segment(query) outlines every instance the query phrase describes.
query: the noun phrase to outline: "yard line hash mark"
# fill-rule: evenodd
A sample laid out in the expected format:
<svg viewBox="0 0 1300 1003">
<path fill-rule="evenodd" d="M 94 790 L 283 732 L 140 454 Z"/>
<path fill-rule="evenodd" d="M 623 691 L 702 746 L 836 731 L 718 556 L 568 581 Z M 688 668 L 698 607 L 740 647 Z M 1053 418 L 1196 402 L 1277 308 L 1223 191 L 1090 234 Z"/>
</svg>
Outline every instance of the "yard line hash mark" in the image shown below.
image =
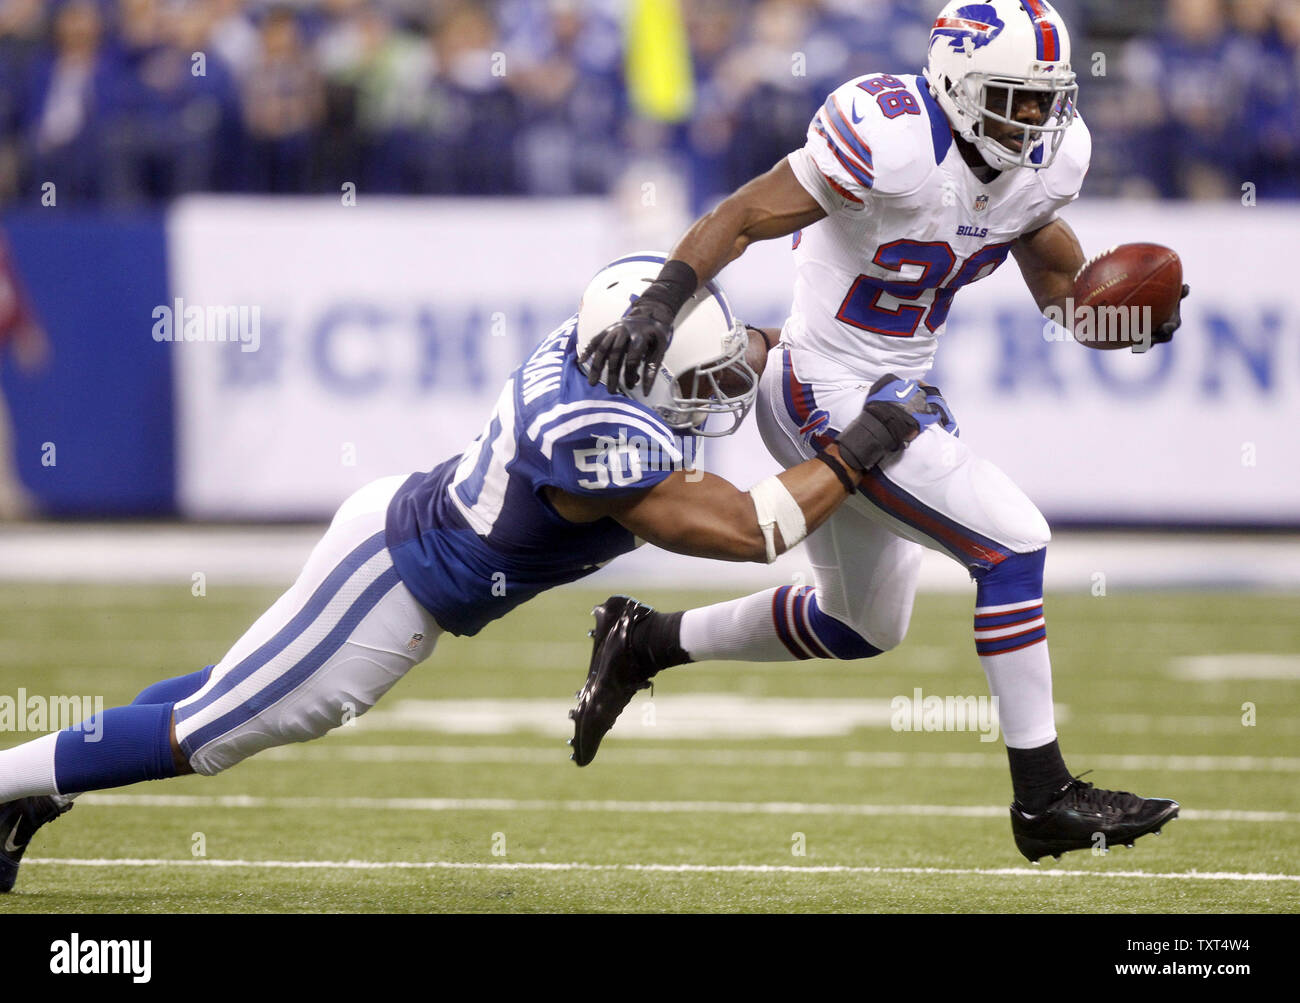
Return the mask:
<svg viewBox="0 0 1300 1003">
<path fill-rule="evenodd" d="M 469 811 L 549 811 L 671 814 L 804 815 L 962 817 L 1006 818 L 1006 807 L 981 805 L 847 804 L 788 802 L 564 800 L 497 798 L 336 798 L 313 796 L 189 795 L 142 795 L 86 794 L 79 799 L 80 803 L 106 806 L 161 807 L 299 808 L 303 809 L 346 808 L 440 812 Z M 1300 823 L 1300 812 L 1184 809 L 1179 818 L 1195 821 L 1225 821 L 1273 823 Z"/>
<path fill-rule="evenodd" d="M 982 753 L 824 752 L 808 750 L 709 749 L 687 751 L 668 748 L 627 748 L 602 751 L 602 758 L 628 765 L 673 765 L 802 767 L 815 766 L 837 766 L 867 768 L 949 767 L 987 769 L 1004 762 L 1005 756 Z M 451 745 L 342 744 L 337 740 L 317 745 L 296 744 L 269 749 L 259 754 L 259 760 L 336 760 L 374 762 L 498 763 L 553 766 L 557 759 L 554 747 Z M 1078 757 L 1090 765 L 1105 768 L 1185 772 L 1300 772 L 1300 757 L 1104 754 Z"/>
<path fill-rule="evenodd" d="M 403 861 L 248 860 L 137 858 L 32 858 L 24 862 L 28 865 L 87 867 L 197 867 L 275 869 L 386 870 L 454 870 L 555 872 L 572 871 L 600 872 L 793 874 L 928 875 L 1055 878 L 1124 878 L 1158 880 L 1281 882 L 1300 882 L 1300 875 L 1268 873 L 1221 872 L 1074 871 L 1021 867 L 997 868 L 958 868 L 831 865 L 743 865 L 665 864 L 597 864 L 578 862 L 519 862 Z"/>
</svg>

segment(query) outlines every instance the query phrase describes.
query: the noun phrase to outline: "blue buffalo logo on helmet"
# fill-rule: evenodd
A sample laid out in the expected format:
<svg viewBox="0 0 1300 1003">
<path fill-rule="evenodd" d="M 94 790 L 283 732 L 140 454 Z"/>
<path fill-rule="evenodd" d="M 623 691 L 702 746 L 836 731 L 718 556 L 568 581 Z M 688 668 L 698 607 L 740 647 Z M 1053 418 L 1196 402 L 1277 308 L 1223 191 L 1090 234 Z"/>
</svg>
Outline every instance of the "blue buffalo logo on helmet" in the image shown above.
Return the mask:
<svg viewBox="0 0 1300 1003">
<path fill-rule="evenodd" d="M 930 44 L 931 48 L 942 38 L 947 38 L 954 50 L 978 49 L 987 45 L 1000 34 L 1005 27 L 1005 23 L 997 15 L 995 8 L 990 4 L 970 4 L 957 9 L 954 16 L 945 16 L 937 19 L 932 31 Z"/>
</svg>

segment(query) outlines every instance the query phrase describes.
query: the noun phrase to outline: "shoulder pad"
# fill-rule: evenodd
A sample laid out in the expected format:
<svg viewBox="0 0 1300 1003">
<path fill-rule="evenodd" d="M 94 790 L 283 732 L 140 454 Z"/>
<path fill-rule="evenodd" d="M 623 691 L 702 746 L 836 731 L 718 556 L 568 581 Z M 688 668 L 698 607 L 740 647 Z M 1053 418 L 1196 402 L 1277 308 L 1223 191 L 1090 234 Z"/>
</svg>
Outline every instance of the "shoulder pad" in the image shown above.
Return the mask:
<svg viewBox="0 0 1300 1003">
<path fill-rule="evenodd" d="M 874 164 L 874 192 L 880 195 L 907 195 L 919 189 L 946 155 L 951 136 L 946 118 L 930 96 L 926 82 L 915 75 L 896 76 L 876 73 L 856 78 L 837 89 L 827 101 L 835 100 L 862 141 L 872 152 Z M 936 127 L 933 116 L 939 116 Z"/>
<path fill-rule="evenodd" d="M 550 469 L 549 482 L 571 493 L 612 495 L 645 490 L 657 484 L 683 465 L 683 455 L 679 443 L 665 426 L 645 415 L 606 406 L 563 415 L 538 430 L 535 443 Z"/>
<path fill-rule="evenodd" d="M 1081 116 L 1076 116 L 1066 133 L 1055 161 L 1040 174 L 1045 193 L 1055 201 L 1071 201 L 1077 197 L 1089 168 L 1092 146 L 1090 132 Z"/>
</svg>

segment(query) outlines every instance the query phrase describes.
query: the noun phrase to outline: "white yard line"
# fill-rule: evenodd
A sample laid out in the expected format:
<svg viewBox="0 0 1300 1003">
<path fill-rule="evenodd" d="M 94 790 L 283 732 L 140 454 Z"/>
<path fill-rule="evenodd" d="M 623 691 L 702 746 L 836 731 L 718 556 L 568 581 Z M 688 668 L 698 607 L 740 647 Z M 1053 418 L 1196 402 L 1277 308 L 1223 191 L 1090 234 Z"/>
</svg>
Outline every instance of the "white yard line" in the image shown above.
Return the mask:
<svg viewBox="0 0 1300 1003">
<path fill-rule="evenodd" d="M 846 752 L 841 753 L 800 750 L 610 748 L 601 754 L 602 761 L 641 766 L 789 767 L 834 766 L 857 768 L 923 768 L 930 767 L 988 769 L 1005 763 L 1004 753 Z M 506 764 L 552 766 L 564 756 L 563 747 L 377 745 L 348 745 L 332 742 L 312 745 L 295 744 L 266 750 L 257 758 L 296 761 L 337 760 L 367 762 L 412 762 Z M 1095 768 L 1179 772 L 1300 772 L 1299 757 L 1110 755 L 1078 756 L 1079 762 Z"/>
<path fill-rule="evenodd" d="M 140 867 L 371 870 L 425 870 L 634 872 L 701 874 L 821 874 L 983 876 L 1053 878 L 1129 878 L 1153 880 L 1300 882 L 1300 875 L 1267 873 L 1220 872 L 1070 871 L 1047 868 L 964 868 L 792 865 L 608 864 L 573 862 L 534 862 L 528 863 L 433 861 L 400 861 L 244 860 L 138 858 L 28 858 L 24 864 L 81 867 Z"/>
<path fill-rule="evenodd" d="M 22 523 L 0 527 L 0 582 L 158 583 L 189 591 L 191 574 L 198 568 L 206 572 L 209 590 L 235 584 L 288 586 L 326 526 L 218 526 L 165 523 Z M 1129 589 L 1191 585 L 1230 588 L 1249 586 L 1293 591 L 1300 587 L 1300 535 L 1083 533 L 1056 532 L 1046 573 L 1049 590 L 1090 596 L 1095 569 L 1106 568 L 1110 594 L 1119 596 Z M 645 548 L 618 560 L 585 583 L 590 588 L 613 591 L 679 587 L 684 583 L 743 592 L 788 583 L 796 572 L 812 578 L 805 551 L 797 549 L 770 566 L 727 562 L 709 562 Z M 961 567 L 938 552 L 926 550 L 919 574 L 920 591 L 973 594 L 973 586 Z"/>
<path fill-rule="evenodd" d="M 1177 679 L 1201 682 L 1232 680 L 1291 681 L 1300 680 L 1300 654 L 1276 653 L 1228 653 L 1222 654 L 1178 657 L 1171 660 L 1167 667 L 1167 674 Z"/>
<path fill-rule="evenodd" d="M 1005 818 L 1006 807 L 979 805 L 933 805 L 773 802 L 569 800 L 494 798 L 383 798 L 298 796 L 85 794 L 79 799 L 82 803 L 118 807 L 188 807 L 334 809 L 346 808 L 438 812 L 473 811 L 536 811 L 685 814 L 873 816 L 974 817 Z M 1300 823 L 1300 812 L 1199 809 L 1182 811 L 1179 817 L 1191 820 L 1278 823 Z"/>
</svg>

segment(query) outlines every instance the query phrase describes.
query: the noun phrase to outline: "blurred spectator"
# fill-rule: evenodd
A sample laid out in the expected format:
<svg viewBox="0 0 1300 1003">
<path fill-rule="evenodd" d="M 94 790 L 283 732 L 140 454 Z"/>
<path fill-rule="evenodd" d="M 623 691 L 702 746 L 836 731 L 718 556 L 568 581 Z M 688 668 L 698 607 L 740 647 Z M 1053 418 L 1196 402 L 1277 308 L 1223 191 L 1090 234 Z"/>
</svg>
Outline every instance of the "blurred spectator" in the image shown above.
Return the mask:
<svg viewBox="0 0 1300 1003">
<path fill-rule="evenodd" d="M 426 116 L 411 151 L 416 160 L 421 183 L 418 190 L 437 193 L 495 194 L 520 192 L 515 169 L 514 143 L 518 122 L 518 103 L 506 84 L 507 63 L 501 70 L 496 24 L 480 4 L 460 3 L 440 18 L 430 36 L 434 60 L 434 73 L 424 94 Z"/>
<path fill-rule="evenodd" d="M 608 192 L 619 170 L 624 140 L 622 126 L 628 110 L 621 74 L 621 26 L 613 17 L 573 0 L 545 0 L 530 3 L 517 0 L 507 8 L 507 22 L 514 18 L 531 26 L 528 35 L 505 40 L 505 81 L 518 101 L 520 121 L 515 140 L 523 187 L 531 193 L 560 195 Z"/>
<path fill-rule="evenodd" d="M 245 11 L 245 0 L 212 0 L 212 26 L 210 34 L 210 46 L 240 79 L 248 72 L 256 57 L 259 47 L 257 31 Z"/>
<path fill-rule="evenodd" d="M 18 140 L 22 119 L 22 105 L 20 100 L 33 66 L 45 53 L 46 14 L 42 0 L 0 0 L 0 203 L 13 197 L 18 190 L 20 165 L 22 158 Z"/>
<path fill-rule="evenodd" d="M 238 95 L 234 77 L 220 54 L 209 44 L 214 12 L 212 0 L 176 0 L 161 10 L 150 0 L 129 0 L 123 6 L 127 18 L 134 19 L 135 33 L 129 36 L 119 115 L 105 138 L 107 161 L 105 174 L 109 198 L 120 204 L 171 198 L 187 192 L 209 190 L 216 186 L 215 166 L 220 158 L 237 152 Z"/>
<path fill-rule="evenodd" d="M 735 49 L 718 69 L 719 82 L 729 94 L 734 108 L 732 133 L 728 143 L 725 173 L 718 191 L 730 191 L 762 172 L 804 143 L 809 120 L 826 94 L 855 73 L 846 71 L 850 52 L 828 35 L 818 38 L 815 3 L 784 0 L 761 0 L 754 9 L 748 41 Z"/>
<path fill-rule="evenodd" d="M 315 132 L 323 116 L 324 96 L 322 79 L 308 50 L 304 47 L 296 13 L 288 7 L 274 7 L 264 16 L 259 33 L 259 45 L 242 83 L 243 124 L 247 134 L 247 186 L 253 190 L 275 193 L 299 193 L 308 189 Z"/>
<path fill-rule="evenodd" d="M 193 190 L 336 191 L 348 180 L 369 192 L 566 195 L 620 191 L 629 170 L 657 163 L 685 178 L 697 208 L 768 167 L 803 141 L 807 123 L 830 89 L 862 72 L 919 72 L 926 55 L 927 29 L 942 0 L 680 0 L 690 51 L 693 104 L 686 122 L 640 119 L 630 106 L 625 78 L 627 2 L 617 0 L 232 0 L 0 0 L 0 202 L 33 197 L 42 181 L 55 180 L 61 196 L 121 203 L 164 200 Z M 1094 133 L 1093 194 L 1230 197 L 1251 180 L 1266 197 L 1300 197 L 1300 0 L 1059 0 L 1057 6 L 1071 24 L 1082 111 Z M 1098 73 L 1098 54 L 1112 62 Z"/>
<path fill-rule="evenodd" d="M 1235 75 L 1244 81 L 1242 107 L 1245 114 L 1240 141 L 1245 145 L 1241 174 L 1234 182 L 1250 181 L 1255 183 L 1262 198 L 1300 198 L 1300 75 L 1297 71 L 1297 44 L 1300 40 L 1300 2 L 1286 0 L 1273 4 L 1252 0 L 1234 0 L 1231 11 L 1235 34 L 1229 46 L 1229 63 Z"/>
<path fill-rule="evenodd" d="M 1234 179 L 1241 177 L 1244 144 L 1237 142 L 1241 118 L 1226 114 L 1226 107 L 1240 107 L 1245 83 L 1226 60 L 1230 42 L 1220 0 L 1169 0 L 1165 29 L 1152 44 L 1152 57 L 1164 114 L 1164 125 L 1161 130 L 1163 155 L 1150 162 L 1162 195 L 1170 196 L 1182 191 L 1194 198 L 1224 197 L 1235 187 Z"/>
<path fill-rule="evenodd" d="M 415 135 L 426 112 L 423 95 L 433 71 L 433 54 L 420 34 L 399 27 L 390 13 L 367 0 L 332 0 L 327 8 L 334 15 L 316 42 L 317 57 L 327 79 L 322 172 L 332 190 L 350 180 L 369 192 L 397 192 L 413 189 L 417 181 L 407 170 Z"/>
<path fill-rule="evenodd" d="M 21 141 L 28 169 L 28 178 L 33 188 L 54 180 L 58 199 L 97 198 L 101 193 L 101 137 L 107 120 L 112 116 L 119 87 L 118 66 L 102 45 L 103 28 L 99 7 L 93 0 L 69 0 L 54 16 L 51 52 L 35 61 L 28 78 Z"/>
</svg>

